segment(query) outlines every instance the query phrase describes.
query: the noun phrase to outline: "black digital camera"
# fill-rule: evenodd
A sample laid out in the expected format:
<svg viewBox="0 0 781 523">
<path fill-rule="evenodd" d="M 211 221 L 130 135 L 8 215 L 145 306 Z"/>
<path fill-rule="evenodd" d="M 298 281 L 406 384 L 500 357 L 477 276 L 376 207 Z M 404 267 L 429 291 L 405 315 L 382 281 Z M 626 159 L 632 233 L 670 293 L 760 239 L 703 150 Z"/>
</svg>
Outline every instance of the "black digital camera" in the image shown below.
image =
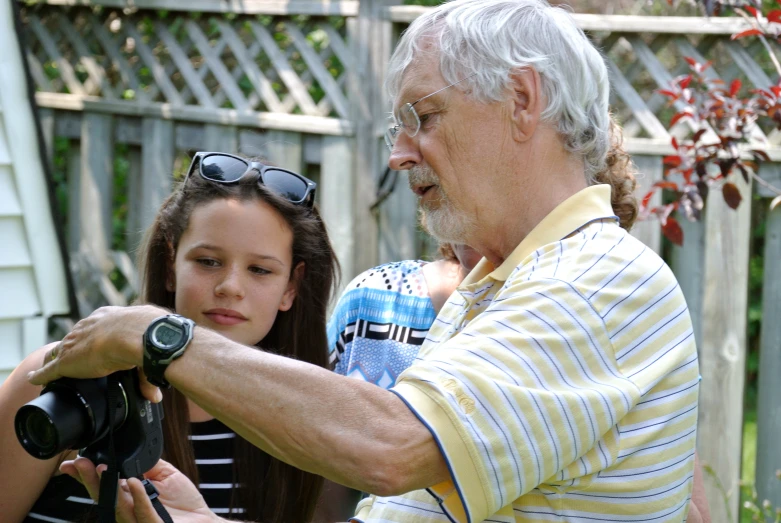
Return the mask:
<svg viewBox="0 0 781 523">
<path fill-rule="evenodd" d="M 110 462 L 110 436 L 112 436 L 117 470 L 122 478 L 138 477 L 152 468 L 161 457 L 163 448 L 162 420 L 163 410 L 161 405 L 152 403 L 141 395 L 136 369 L 115 373 L 100 379 L 80 379 L 62 378 L 48 384 L 39 397 L 21 407 L 15 417 L 16 434 L 23 448 L 35 458 L 49 459 L 68 449 L 80 449 L 79 454 L 97 464 Z"/>
</svg>

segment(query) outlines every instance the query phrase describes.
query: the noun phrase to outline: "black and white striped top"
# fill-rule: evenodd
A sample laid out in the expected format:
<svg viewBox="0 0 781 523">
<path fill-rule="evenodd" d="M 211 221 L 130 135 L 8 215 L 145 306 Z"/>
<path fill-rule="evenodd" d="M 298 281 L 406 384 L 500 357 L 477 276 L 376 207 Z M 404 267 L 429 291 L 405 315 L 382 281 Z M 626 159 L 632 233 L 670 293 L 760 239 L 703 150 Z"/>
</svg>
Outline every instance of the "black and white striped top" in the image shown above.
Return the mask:
<svg viewBox="0 0 781 523">
<path fill-rule="evenodd" d="M 216 419 L 209 421 L 191 424 L 191 440 L 198 469 L 200 482 L 199 489 L 210 509 L 222 517 L 230 519 L 242 519 L 243 509 L 234 509 L 230 512 L 230 504 L 231 490 L 235 485 L 233 477 L 233 445 L 237 436 L 232 430 Z M 23 523 L 77 523 L 85 520 L 92 513 L 93 503 L 84 487 L 75 480 L 64 474 L 51 479 Z"/>
</svg>

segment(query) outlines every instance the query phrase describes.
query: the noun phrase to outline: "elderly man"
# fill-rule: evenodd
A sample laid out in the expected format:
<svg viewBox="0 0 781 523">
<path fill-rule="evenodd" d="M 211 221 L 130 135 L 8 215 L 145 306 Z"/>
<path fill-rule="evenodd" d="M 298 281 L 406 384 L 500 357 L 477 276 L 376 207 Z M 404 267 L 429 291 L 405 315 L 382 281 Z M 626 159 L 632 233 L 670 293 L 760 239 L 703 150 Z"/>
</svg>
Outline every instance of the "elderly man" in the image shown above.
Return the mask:
<svg viewBox="0 0 781 523">
<path fill-rule="evenodd" d="M 540 0 L 457 0 L 430 11 L 410 25 L 391 61 L 389 84 L 396 124 L 387 133 L 391 168 L 408 171 L 428 229 L 441 240 L 471 245 L 484 257 L 440 312 L 417 359 L 389 391 L 305 364 L 235 344 L 199 327 L 183 354 L 166 368 L 164 379 L 265 451 L 289 463 L 373 495 L 360 502 L 354 521 L 684 521 L 691 497 L 698 396 L 698 363 L 691 323 L 682 292 L 665 262 L 617 226 L 608 185 L 593 185 L 592 176 L 603 168 L 609 144 L 608 79 L 604 60 L 567 13 Z M 146 306 L 102 309 L 83 321 L 54 351 L 53 361 L 30 377 L 35 384 L 64 376 L 90 378 L 143 364 L 142 332 L 165 311 Z M 199 508 L 178 495 L 183 487 L 176 472 L 162 465 L 153 471 L 170 510 Z M 94 468 L 75 464 L 87 483 L 94 482 Z M 140 494 L 140 484 L 130 481 L 131 492 Z"/>
</svg>

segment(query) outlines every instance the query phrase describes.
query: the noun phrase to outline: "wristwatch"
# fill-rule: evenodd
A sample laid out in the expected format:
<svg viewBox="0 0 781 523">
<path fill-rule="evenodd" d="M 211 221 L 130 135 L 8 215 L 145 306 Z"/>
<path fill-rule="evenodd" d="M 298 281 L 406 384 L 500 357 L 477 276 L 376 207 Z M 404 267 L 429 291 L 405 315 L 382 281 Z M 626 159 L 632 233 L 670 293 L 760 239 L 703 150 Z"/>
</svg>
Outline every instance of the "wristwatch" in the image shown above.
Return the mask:
<svg viewBox="0 0 781 523">
<path fill-rule="evenodd" d="M 171 362 L 182 355 L 193 337 L 195 322 L 178 314 L 170 314 L 156 319 L 150 324 L 143 336 L 144 355 L 143 360 L 143 370 L 149 382 L 159 387 L 169 388 L 170 385 L 163 375 Z"/>
</svg>

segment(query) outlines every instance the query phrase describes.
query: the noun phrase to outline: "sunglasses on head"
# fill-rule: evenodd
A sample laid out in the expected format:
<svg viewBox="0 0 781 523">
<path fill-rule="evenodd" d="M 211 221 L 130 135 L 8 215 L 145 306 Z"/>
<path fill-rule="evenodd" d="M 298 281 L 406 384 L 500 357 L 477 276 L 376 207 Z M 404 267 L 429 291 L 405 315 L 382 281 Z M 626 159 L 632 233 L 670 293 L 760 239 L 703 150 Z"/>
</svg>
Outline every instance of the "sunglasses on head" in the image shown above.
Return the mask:
<svg viewBox="0 0 781 523">
<path fill-rule="evenodd" d="M 250 161 L 230 154 L 217 152 L 197 152 L 193 158 L 185 179 L 185 184 L 193 172 L 197 172 L 201 177 L 209 181 L 222 184 L 236 184 L 251 171 L 255 172 L 259 183 L 265 186 L 274 193 L 295 204 L 301 204 L 311 208 L 314 203 L 316 184 L 305 177 L 292 171 L 267 165 L 256 161 Z"/>
</svg>

